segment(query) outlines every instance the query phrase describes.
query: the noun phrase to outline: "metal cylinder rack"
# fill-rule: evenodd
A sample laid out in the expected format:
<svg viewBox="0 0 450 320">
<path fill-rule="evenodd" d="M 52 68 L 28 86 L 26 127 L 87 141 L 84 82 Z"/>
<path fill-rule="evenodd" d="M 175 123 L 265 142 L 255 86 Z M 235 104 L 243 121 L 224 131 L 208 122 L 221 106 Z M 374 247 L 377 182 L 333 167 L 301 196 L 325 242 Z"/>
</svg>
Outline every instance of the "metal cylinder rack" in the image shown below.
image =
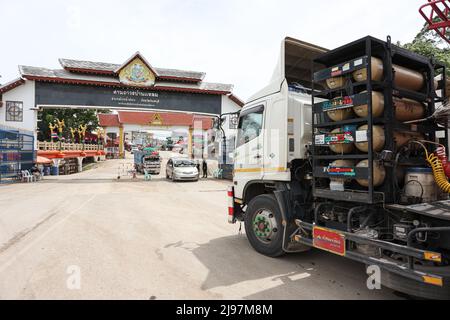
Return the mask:
<svg viewBox="0 0 450 320">
<path fill-rule="evenodd" d="M 311 151 L 314 181 L 314 197 L 371 204 L 376 203 L 395 203 L 397 190 L 397 167 L 394 163 L 394 158 L 404 141 L 397 141 L 401 136 L 414 137 L 422 135 L 429 140 L 435 140 L 437 131 L 442 131 L 448 146 L 448 130 L 430 121 L 423 121 L 417 124 L 406 124 L 396 114 L 407 100 L 423 107 L 417 114 L 426 119 L 434 113 L 436 104 L 443 101 L 445 97 L 438 97 L 435 91 L 444 87 L 443 82 L 439 82 L 436 88 L 435 74 L 444 73 L 446 67 L 432 60 L 391 44 L 390 37 L 385 42 L 368 36 L 352 43 L 326 53 L 315 60 L 313 64 L 313 92 L 312 96 L 314 137 Z M 423 86 L 415 91 L 398 87 L 398 83 L 405 83 L 408 73 L 417 78 L 423 77 Z M 412 157 L 404 165 L 426 165 L 421 157 Z M 332 166 L 339 160 L 353 160 L 355 166 L 338 167 Z M 374 109 L 373 95 L 383 99 L 383 111 Z M 351 115 L 357 106 L 366 107 L 364 116 L 356 114 Z M 347 181 L 346 185 L 339 188 L 330 185 L 329 181 Z M 364 145 L 364 148 L 350 148 L 336 147 L 336 144 Z M 378 170 L 381 165 L 385 169 L 384 179 L 381 184 Z M 378 138 L 381 127 L 384 132 L 381 148 Z M 353 76 L 365 72 L 363 79 Z M 345 149 L 352 152 L 335 153 Z M 356 165 L 366 161 L 364 166 Z M 401 70 L 401 74 L 396 74 L 396 70 Z M 378 65 L 372 65 L 376 60 Z"/>
</svg>

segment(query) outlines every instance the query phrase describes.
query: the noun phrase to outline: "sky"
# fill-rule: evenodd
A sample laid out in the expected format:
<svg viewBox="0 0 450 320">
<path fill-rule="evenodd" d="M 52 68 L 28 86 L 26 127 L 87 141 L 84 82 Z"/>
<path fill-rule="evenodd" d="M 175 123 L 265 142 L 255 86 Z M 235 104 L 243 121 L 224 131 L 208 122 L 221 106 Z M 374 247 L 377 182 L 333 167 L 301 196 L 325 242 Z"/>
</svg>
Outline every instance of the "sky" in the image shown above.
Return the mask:
<svg viewBox="0 0 450 320">
<path fill-rule="evenodd" d="M 425 23 L 417 10 L 427 0 L 275 0 L 271 1 L 257 0 L 168 0 L 164 1 L 72 0 L 61 1 L 53 0 L 28 1 L 18 0 L 0 0 L 0 28 L 2 35 L 0 50 L 0 83 L 11 81 L 19 76 L 18 65 L 24 65 L 60 69 L 58 58 L 77 59 L 121 64 L 137 51 L 141 52 L 154 67 L 180 69 L 206 72 L 205 81 L 233 84 L 235 94 L 244 101 L 268 83 L 278 58 L 282 38 L 289 36 L 331 49 L 368 35 L 384 39 L 390 34 L 393 42 L 399 41 L 403 43 L 411 41 Z"/>
</svg>

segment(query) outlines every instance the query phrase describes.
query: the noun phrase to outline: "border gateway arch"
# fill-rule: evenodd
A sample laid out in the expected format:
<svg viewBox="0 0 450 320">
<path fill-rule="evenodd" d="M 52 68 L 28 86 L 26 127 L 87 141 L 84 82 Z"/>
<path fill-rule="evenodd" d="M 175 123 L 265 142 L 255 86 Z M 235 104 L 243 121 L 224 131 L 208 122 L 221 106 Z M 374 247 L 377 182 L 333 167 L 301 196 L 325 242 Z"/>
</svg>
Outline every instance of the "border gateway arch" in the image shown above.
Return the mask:
<svg viewBox="0 0 450 320">
<path fill-rule="evenodd" d="M 62 69 L 48 69 L 39 67 L 19 66 L 20 78 L 0 86 L 0 124 L 35 132 L 35 137 L 37 130 L 37 114 L 39 109 L 48 108 L 74 108 L 111 109 L 141 111 L 155 111 L 182 112 L 206 115 L 216 115 L 239 111 L 244 103 L 232 93 L 233 86 L 229 84 L 203 82 L 206 73 L 173 69 L 154 68 L 138 51 L 123 63 L 119 64 L 63 59 L 59 59 Z M 225 128 L 227 136 L 232 127 Z M 7 116 L 14 111 L 15 117 Z"/>
</svg>

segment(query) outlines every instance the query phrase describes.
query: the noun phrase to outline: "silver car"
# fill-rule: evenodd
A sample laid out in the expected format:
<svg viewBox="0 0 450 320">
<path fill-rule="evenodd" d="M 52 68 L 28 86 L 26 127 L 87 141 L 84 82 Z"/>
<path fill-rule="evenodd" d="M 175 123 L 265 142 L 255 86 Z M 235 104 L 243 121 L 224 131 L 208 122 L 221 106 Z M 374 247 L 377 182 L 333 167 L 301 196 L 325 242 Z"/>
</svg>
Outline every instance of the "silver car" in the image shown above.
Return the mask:
<svg viewBox="0 0 450 320">
<path fill-rule="evenodd" d="M 180 181 L 199 181 L 199 174 L 196 163 L 190 159 L 182 158 L 172 158 L 167 162 L 166 169 L 166 178 L 175 181 L 179 180 Z"/>
</svg>

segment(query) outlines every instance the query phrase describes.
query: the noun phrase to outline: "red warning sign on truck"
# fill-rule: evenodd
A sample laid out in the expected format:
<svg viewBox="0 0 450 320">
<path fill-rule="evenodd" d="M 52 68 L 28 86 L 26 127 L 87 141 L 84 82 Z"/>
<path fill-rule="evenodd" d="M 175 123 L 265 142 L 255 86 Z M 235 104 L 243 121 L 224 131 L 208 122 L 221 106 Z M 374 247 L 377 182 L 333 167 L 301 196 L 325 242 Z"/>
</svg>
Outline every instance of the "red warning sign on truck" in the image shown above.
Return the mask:
<svg viewBox="0 0 450 320">
<path fill-rule="evenodd" d="M 345 236 L 335 231 L 330 230 L 325 228 L 315 226 L 313 230 L 313 243 L 314 247 L 336 254 L 341 256 L 345 256 L 346 251 L 346 247 Z"/>
</svg>

